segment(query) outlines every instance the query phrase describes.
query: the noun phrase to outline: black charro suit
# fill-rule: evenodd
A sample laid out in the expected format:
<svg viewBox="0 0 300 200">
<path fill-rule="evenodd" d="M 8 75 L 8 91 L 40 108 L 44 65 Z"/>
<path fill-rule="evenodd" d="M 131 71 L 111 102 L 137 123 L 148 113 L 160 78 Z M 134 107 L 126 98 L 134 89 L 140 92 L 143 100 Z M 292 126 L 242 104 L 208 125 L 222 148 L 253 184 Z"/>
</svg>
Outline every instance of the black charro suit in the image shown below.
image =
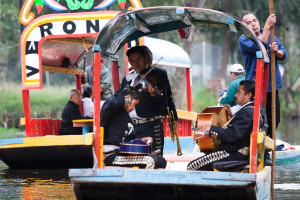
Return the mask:
<svg viewBox="0 0 300 200">
<path fill-rule="evenodd" d="M 148 92 L 144 91 L 141 92 L 141 99 L 140 103 L 136 107 L 136 114 L 141 118 L 152 118 L 158 116 L 167 116 L 167 107 L 174 112 L 175 119 L 177 120 L 178 118 L 175 105 L 173 101 L 171 88 L 170 85 L 166 70 L 158 67 L 154 67 L 154 68 L 151 72 L 154 77 L 158 80 L 156 85 L 161 92 L 162 95 L 158 95 L 153 97 Z M 158 150 L 163 151 L 163 138 L 164 140 L 163 124 L 161 119 L 157 119 L 157 120 L 145 123 L 139 124 L 134 124 L 135 133 L 137 138 L 147 137 L 149 136 L 153 138 L 153 147 L 152 145 L 153 150 Z M 131 77 L 132 73 L 123 78 L 120 88 L 114 95 L 116 96 L 132 81 Z"/>
</svg>

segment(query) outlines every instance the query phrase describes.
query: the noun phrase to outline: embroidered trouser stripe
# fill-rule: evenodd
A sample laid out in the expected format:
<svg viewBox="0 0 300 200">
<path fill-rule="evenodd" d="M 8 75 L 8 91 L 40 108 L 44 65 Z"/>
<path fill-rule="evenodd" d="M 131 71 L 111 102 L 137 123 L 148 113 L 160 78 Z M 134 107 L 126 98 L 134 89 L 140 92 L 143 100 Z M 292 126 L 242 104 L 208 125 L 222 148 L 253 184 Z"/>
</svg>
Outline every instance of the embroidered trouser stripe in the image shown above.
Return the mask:
<svg viewBox="0 0 300 200">
<path fill-rule="evenodd" d="M 207 155 L 202 156 L 190 162 L 187 167 L 187 170 L 196 170 L 204 166 L 216 161 L 220 160 L 229 156 L 230 154 L 225 151 L 218 151 L 211 153 Z"/>
<path fill-rule="evenodd" d="M 146 169 L 154 169 L 155 165 L 155 162 L 153 158 L 149 156 L 138 155 L 133 155 L 131 156 L 116 156 L 115 160 L 113 162 L 114 165 L 135 165 L 144 164 L 146 165 Z"/>
</svg>

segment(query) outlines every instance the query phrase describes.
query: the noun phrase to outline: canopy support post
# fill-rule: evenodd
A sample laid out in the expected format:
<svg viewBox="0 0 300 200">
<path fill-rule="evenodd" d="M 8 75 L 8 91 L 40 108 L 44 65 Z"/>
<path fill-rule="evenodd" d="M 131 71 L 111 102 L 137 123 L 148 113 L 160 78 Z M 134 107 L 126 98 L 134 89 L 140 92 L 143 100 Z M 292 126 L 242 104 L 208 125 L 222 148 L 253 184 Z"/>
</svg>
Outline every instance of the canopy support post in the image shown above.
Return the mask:
<svg viewBox="0 0 300 200">
<path fill-rule="evenodd" d="M 30 103 L 29 90 L 22 90 L 23 102 L 24 111 L 25 117 L 25 125 L 26 133 L 26 137 L 30 137 L 32 136 L 31 133 L 31 120 L 30 107 Z"/>
<path fill-rule="evenodd" d="M 192 100 L 191 85 L 191 81 L 190 68 L 186 68 L 186 79 L 187 95 L 187 109 L 188 111 L 192 111 Z"/>
<path fill-rule="evenodd" d="M 101 61 L 100 63 L 101 56 L 100 51 L 100 47 L 99 45 L 95 45 L 93 49 L 93 60 L 94 78 L 93 82 L 94 90 L 94 148 L 96 159 L 94 162 L 96 168 L 103 168 L 103 148 L 102 150 L 103 142 L 103 135 L 101 135 L 100 128 L 100 110 L 101 90 L 100 86 L 101 82 L 100 78 L 101 70 Z"/>
<path fill-rule="evenodd" d="M 118 61 L 112 61 L 112 73 L 113 83 L 113 87 L 115 92 L 119 89 L 120 85 L 119 78 L 119 70 Z"/>
</svg>

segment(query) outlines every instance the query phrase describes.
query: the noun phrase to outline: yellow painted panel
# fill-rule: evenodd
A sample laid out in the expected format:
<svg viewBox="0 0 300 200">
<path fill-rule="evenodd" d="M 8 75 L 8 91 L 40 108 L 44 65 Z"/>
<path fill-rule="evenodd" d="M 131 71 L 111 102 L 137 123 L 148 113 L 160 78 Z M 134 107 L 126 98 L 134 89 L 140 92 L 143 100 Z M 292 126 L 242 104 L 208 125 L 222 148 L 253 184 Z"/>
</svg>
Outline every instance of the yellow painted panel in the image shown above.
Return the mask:
<svg viewBox="0 0 300 200">
<path fill-rule="evenodd" d="M 57 146 L 76 145 L 93 145 L 93 133 L 89 133 L 85 135 L 85 140 L 83 140 L 83 135 L 69 135 L 53 136 L 33 137 L 23 138 L 23 144 L 14 144 L 2 145 L 1 144 L 0 149 L 13 148 L 33 147 L 48 146 Z"/>
<path fill-rule="evenodd" d="M 25 117 L 21 117 L 23 118 L 20 118 L 20 123 L 21 125 L 25 125 Z"/>
<path fill-rule="evenodd" d="M 93 122 L 93 119 L 79 119 L 75 120 L 72 120 L 73 124 L 75 122 Z"/>
<path fill-rule="evenodd" d="M 196 121 L 197 117 L 197 113 L 189 111 L 181 110 L 177 110 L 177 114 L 179 119 L 183 119 L 187 120 Z"/>
<path fill-rule="evenodd" d="M 266 133 L 264 132 L 258 132 L 257 137 L 257 141 L 258 145 L 264 145 L 264 147 L 265 149 L 274 150 L 274 143 L 273 139 L 272 139 L 264 134 Z"/>
</svg>

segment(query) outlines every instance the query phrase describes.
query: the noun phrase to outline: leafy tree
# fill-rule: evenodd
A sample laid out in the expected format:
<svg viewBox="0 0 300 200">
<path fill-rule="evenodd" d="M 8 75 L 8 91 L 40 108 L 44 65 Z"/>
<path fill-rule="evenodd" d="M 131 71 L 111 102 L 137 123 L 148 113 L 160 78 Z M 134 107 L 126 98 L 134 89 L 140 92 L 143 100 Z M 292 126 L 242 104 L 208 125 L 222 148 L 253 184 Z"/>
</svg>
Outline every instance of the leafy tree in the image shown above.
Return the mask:
<svg viewBox="0 0 300 200">
<path fill-rule="evenodd" d="M 19 7 L 18 2 L 14 1 L 0 1 L 0 80 L 5 83 L 7 80 L 10 81 L 21 80 L 20 73 L 20 68 L 18 68 L 19 64 L 19 38 L 20 34 L 19 27 Z M 15 79 L 11 79 L 11 75 L 16 75 Z"/>
</svg>

